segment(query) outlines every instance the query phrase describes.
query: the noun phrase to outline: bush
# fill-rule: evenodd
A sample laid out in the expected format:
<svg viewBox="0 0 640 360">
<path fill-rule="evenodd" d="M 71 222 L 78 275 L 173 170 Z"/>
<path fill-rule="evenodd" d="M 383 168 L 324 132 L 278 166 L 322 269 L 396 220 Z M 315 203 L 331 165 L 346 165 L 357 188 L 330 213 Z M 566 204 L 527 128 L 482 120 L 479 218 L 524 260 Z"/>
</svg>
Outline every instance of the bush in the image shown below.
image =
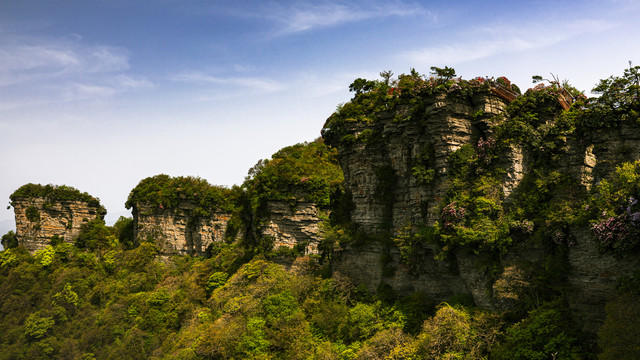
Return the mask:
<svg viewBox="0 0 640 360">
<path fill-rule="evenodd" d="M 109 230 L 102 219 L 95 219 L 82 225 L 80 232 L 76 240 L 75 245 L 80 248 L 85 248 L 89 250 L 94 250 L 107 248 L 109 244 L 108 238 L 110 234 Z"/>
<path fill-rule="evenodd" d="M 14 231 L 10 229 L 7 233 L 3 235 L 1 239 L 1 243 L 3 247 L 6 251 L 6 249 L 14 248 L 18 246 L 18 240 L 16 235 Z"/>
<path fill-rule="evenodd" d="M 575 334 L 576 330 L 572 323 L 568 310 L 555 303 L 547 303 L 546 305 L 530 312 L 528 317 L 507 329 L 505 341 L 497 348 L 494 354 L 497 359 L 523 360 L 572 359 L 578 357 L 581 351 Z"/>
</svg>

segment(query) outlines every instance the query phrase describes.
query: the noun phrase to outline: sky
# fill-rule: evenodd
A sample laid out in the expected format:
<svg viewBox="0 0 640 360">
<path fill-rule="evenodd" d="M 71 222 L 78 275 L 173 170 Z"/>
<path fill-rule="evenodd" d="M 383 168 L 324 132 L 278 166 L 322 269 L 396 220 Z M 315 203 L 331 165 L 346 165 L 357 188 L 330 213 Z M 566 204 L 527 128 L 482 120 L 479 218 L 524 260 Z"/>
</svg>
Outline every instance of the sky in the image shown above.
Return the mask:
<svg viewBox="0 0 640 360">
<path fill-rule="evenodd" d="M 339 104 L 350 100 L 349 86 L 355 78 L 379 79 L 379 72 L 409 73 L 411 68 L 428 76 L 431 66 L 452 66 L 461 77 L 506 76 L 523 90 L 532 86 L 531 75 L 558 76 L 588 94 L 600 79 L 621 75 L 630 62 L 640 64 L 639 2 L 631 0 L 535 1 L 415 1 L 395 0 L 379 1 L 147 0 L 0 0 L 0 234 L 14 228 L 13 208 L 7 209 L 10 194 L 25 183 L 68 185 L 99 198 L 108 211 L 106 221 L 111 224 L 120 216 L 131 216 L 123 206 L 131 189 L 143 178 L 163 173 L 173 176 L 199 176 L 216 185 L 242 184 L 249 168 L 281 148 L 317 138 L 324 123 Z"/>
</svg>

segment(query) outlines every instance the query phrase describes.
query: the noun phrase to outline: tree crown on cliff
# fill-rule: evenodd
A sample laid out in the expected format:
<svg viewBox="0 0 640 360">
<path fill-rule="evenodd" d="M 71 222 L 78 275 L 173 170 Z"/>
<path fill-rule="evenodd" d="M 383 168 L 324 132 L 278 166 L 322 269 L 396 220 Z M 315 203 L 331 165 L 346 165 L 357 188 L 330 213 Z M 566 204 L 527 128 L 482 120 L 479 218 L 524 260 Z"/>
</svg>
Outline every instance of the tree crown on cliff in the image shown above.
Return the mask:
<svg viewBox="0 0 640 360">
<path fill-rule="evenodd" d="M 129 209 L 140 204 L 156 206 L 159 209 L 169 209 L 178 207 L 181 201 L 192 201 L 198 205 L 194 211 L 199 212 L 204 216 L 209 216 L 211 212 L 219 210 L 230 211 L 233 209 L 233 202 L 231 198 L 232 191 L 224 187 L 211 185 L 204 179 L 197 177 L 173 177 L 163 174 L 158 175 L 146 178 L 140 181 L 138 185 L 131 191 L 125 204 L 126 208 Z"/>
<path fill-rule="evenodd" d="M 614 126 L 622 121 L 640 121 L 640 66 L 631 66 L 631 63 L 629 68 L 625 70 L 622 76 L 612 76 L 606 79 L 602 79 L 597 86 L 592 89 L 592 92 L 600 96 L 588 99 L 586 110 L 582 115 L 580 119 L 583 126 L 588 129 Z"/>
<path fill-rule="evenodd" d="M 91 207 L 99 209 L 99 214 L 103 215 L 107 212 L 100 203 L 99 199 L 90 195 L 86 192 L 82 192 L 72 187 L 64 185 L 53 185 L 51 184 L 45 185 L 29 183 L 22 186 L 9 196 L 12 203 L 21 199 L 40 198 L 51 203 L 69 201 L 80 201 L 85 202 Z"/>
<path fill-rule="evenodd" d="M 337 159 L 337 150 L 328 148 L 321 138 L 309 143 L 301 143 L 283 148 L 272 155 L 271 159 L 259 161 L 249 172 L 244 185 L 256 198 L 255 200 L 281 200 L 288 201 L 293 199 L 313 202 L 320 206 L 329 205 L 330 197 L 333 187 L 343 182 L 343 175 Z"/>
</svg>

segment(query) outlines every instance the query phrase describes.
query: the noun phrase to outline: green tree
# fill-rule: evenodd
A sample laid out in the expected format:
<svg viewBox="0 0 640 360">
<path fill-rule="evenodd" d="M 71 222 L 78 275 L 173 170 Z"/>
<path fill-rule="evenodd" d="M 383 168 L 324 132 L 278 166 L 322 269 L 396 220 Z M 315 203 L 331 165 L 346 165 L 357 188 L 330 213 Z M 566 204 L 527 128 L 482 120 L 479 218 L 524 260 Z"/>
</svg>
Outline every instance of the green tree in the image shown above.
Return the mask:
<svg viewBox="0 0 640 360">
<path fill-rule="evenodd" d="M 592 92 L 601 96 L 589 99 L 586 110 L 581 116 L 581 122 L 586 128 L 599 127 L 610 127 L 622 121 L 637 121 L 640 117 L 640 66 L 631 66 L 631 63 L 629 68 L 625 70 L 622 76 L 612 76 L 606 79 L 602 79 L 598 85 L 592 89 Z"/>
<path fill-rule="evenodd" d="M 3 235 L 1 239 L 1 243 L 4 249 L 8 249 L 13 248 L 18 246 L 18 240 L 16 234 L 13 230 L 10 230 L 10 231 Z"/>
<path fill-rule="evenodd" d="M 131 249 L 139 245 L 135 242 L 134 235 L 134 223 L 133 218 L 128 218 L 121 215 L 118 220 L 114 224 L 112 228 L 121 245 L 126 249 Z"/>
<path fill-rule="evenodd" d="M 108 239 L 110 232 L 102 219 L 97 218 L 82 225 L 81 229 L 75 244 L 77 247 L 92 250 L 102 249 L 108 247 Z"/>
<path fill-rule="evenodd" d="M 434 66 L 429 69 L 431 69 L 431 73 L 441 79 L 445 80 L 449 80 L 455 77 L 456 76 L 455 69 L 445 66 L 444 68 L 440 68 Z"/>
</svg>

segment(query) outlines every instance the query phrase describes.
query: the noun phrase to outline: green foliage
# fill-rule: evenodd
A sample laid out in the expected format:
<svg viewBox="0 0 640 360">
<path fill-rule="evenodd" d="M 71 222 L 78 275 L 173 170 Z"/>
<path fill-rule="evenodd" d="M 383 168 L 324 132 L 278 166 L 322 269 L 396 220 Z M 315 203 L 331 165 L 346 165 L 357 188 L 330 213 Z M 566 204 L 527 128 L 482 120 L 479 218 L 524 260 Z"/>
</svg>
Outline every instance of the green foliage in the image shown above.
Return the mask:
<svg viewBox="0 0 640 360">
<path fill-rule="evenodd" d="M 606 306 L 607 317 L 598 334 L 598 344 L 601 350 L 598 359 L 603 360 L 628 360 L 640 358 L 640 297 L 639 293 L 627 292 L 611 300 Z"/>
<path fill-rule="evenodd" d="M 497 359 L 543 360 L 552 358 L 557 359 L 573 359 L 578 357 L 581 352 L 572 322 L 567 309 L 556 302 L 547 304 L 529 313 L 527 318 L 507 329 L 505 342 L 493 353 Z"/>
<path fill-rule="evenodd" d="M 33 223 L 36 223 L 40 221 L 40 213 L 37 207 L 33 206 L 30 206 L 26 209 L 25 214 L 28 220 Z"/>
<path fill-rule="evenodd" d="M 40 339 L 44 337 L 50 329 L 54 326 L 55 322 L 52 317 L 42 317 L 35 313 L 25 319 L 24 330 L 25 335 L 31 339 Z"/>
<path fill-rule="evenodd" d="M 640 161 L 621 163 L 614 172 L 594 186 L 587 201 L 587 217 L 592 218 L 592 229 L 596 239 L 596 243 L 601 252 L 613 254 L 617 256 L 623 256 L 640 248 L 640 244 L 638 240 L 640 233 L 640 207 L 637 200 L 640 196 Z"/>
<path fill-rule="evenodd" d="M 80 248 L 85 248 L 89 250 L 103 249 L 109 247 L 109 237 L 111 233 L 102 219 L 97 218 L 83 224 L 76 240 L 75 245 Z"/>
<path fill-rule="evenodd" d="M 224 285 L 228 277 L 228 275 L 224 272 L 222 272 L 218 271 L 211 274 L 207 282 L 206 287 L 208 293 L 210 293 L 214 290 Z"/>
<path fill-rule="evenodd" d="M 230 197 L 232 193 L 229 189 L 223 187 L 210 185 L 206 180 L 198 177 L 171 177 L 164 174 L 154 176 L 144 179 L 131 191 L 125 205 L 127 209 L 131 208 L 136 204 L 143 204 L 155 206 L 159 209 L 170 208 L 176 208 L 181 201 L 193 201 L 197 206 L 192 212 L 200 214 L 205 217 L 209 216 L 214 212 L 219 210 L 228 211 L 233 211 L 233 203 Z"/>
<path fill-rule="evenodd" d="M 1 239 L 1 243 L 3 247 L 6 251 L 6 249 L 14 248 L 18 246 L 18 242 L 17 237 L 14 231 L 10 229 L 7 233 L 3 235 Z"/>
<path fill-rule="evenodd" d="M 34 258 L 44 267 L 46 267 L 52 264 L 54 258 L 55 252 L 55 251 L 51 245 L 49 245 L 44 248 L 39 250 L 34 253 Z"/>
<path fill-rule="evenodd" d="M 390 113 L 398 121 L 415 121 L 420 122 L 424 117 L 425 104 L 436 95 L 443 95 L 447 97 L 471 100 L 476 93 L 489 93 L 491 88 L 499 86 L 507 91 L 519 94 L 519 90 L 504 77 L 497 80 L 486 78 L 478 78 L 470 80 L 455 79 L 455 70 L 446 66 L 442 68 L 432 67 L 433 74 L 437 76 L 426 79 L 412 68 L 409 74 L 400 74 L 396 80 L 392 78 L 393 72 L 385 71 L 381 73 L 382 81 L 370 81 L 363 79 L 357 79 L 350 85 L 350 90 L 355 92 L 354 98 L 349 102 L 342 105 L 327 120 L 322 131 L 323 138 L 334 147 L 354 145 L 358 139 L 356 133 L 360 131 L 366 126 L 375 130 L 379 119 L 388 118 Z M 374 130 L 371 137 L 366 138 L 368 145 L 380 140 L 380 131 Z"/>
<path fill-rule="evenodd" d="M 134 223 L 133 218 L 129 218 L 122 216 L 120 216 L 113 226 L 113 232 L 122 246 L 127 249 L 131 249 L 137 246 L 136 240 L 134 237 Z"/>
<path fill-rule="evenodd" d="M 442 303 L 435 315 L 424 322 L 421 333 L 413 340 L 393 349 L 390 354 L 389 359 L 485 359 L 489 351 L 498 339 L 500 322 L 498 317 L 481 312 L 476 312 Z"/>
<path fill-rule="evenodd" d="M 640 117 L 640 66 L 630 67 L 626 69 L 621 77 L 610 76 L 610 78 L 601 80 L 599 84 L 591 90 L 592 92 L 601 96 L 588 99 L 585 110 L 580 117 L 580 125 L 586 131 L 596 128 L 604 128 L 614 126 L 622 122 L 633 121 L 638 121 Z"/>
<path fill-rule="evenodd" d="M 430 68 L 432 72 L 433 75 L 437 76 L 437 77 L 445 80 L 449 80 L 455 77 L 456 76 L 455 71 L 453 68 L 448 68 L 450 67 L 446 66 L 443 68 L 435 67 L 435 66 Z"/>
<path fill-rule="evenodd" d="M 29 183 L 20 187 L 10 195 L 10 199 L 13 203 L 19 199 L 25 199 L 41 198 L 50 203 L 69 201 L 81 201 L 85 202 L 91 207 L 95 209 L 100 216 L 106 214 L 106 210 L 100 203 L 99 199 L 92 196 L 85 192 L 84 193 L 72 187 L 64 185 L 45 185 Z"/>
<path fill-rule="evenodd" d="M 293 214 L 299 202 L 311 202 L 320 208 L 327 208 L 335 201 L 334 196 L 341 193 L 343 175 L 337 159 L 337 151 L 326 146 L 321 138 L 309 143 L 302 143 L 286 147 L 273 154 L 271 159 L 259 161 L 250 171 L 241 188 L 237 189 L 238 218 L 244 223 L 245 245 L 264 253 L 271 252 L 273 245 L 273 238 L 263 235 L 261 230 L 268 214 L 268 202 L 273 201 L 288 202 Z"/>
<path fill-rule="evenodd" d="M 337 160 L 337 151 L 326 146 L 322 140 L 318 139 L 314 142 L 298 144 L 286 147 L 273 154 L 270 160 L 261 161 L 251 170 L 243 186 L 250 192 L 255 208 L 261 201 L 274 200 L 288 201 L 293 198 L 297 201 L 310 201 L 322 206 L 329 206 L 331 194 L 335 187 L 340 185 L 343 180 L 342 172 Z"/>
<path fill-rule="evenodd" d="M 349 87 L 349 91 L 354 92 L 356 92 L 356 95 L 360 95 L 359 94 L 368 92 L 374 89 L 377 85 L 375 81 L 371 81 L 361 78 L 357 78 Z"/>
<path fill-rule="evenodd" d="M 412 159 L 411 173 L 418 183 L 422 185 L 428 185 L 432 182 L 435 177 L 435 169 L 433 168 L 435 161 L 435 152 L 433 144 L 429 144 L 415 159 Z"/>
<path fill-rule="evenodd" d="M 569 112 L 564 111 L 560 100 L 566 98 L 568 93 L 567 88 L 573 92 L 577 91 L 568 84 L 563 88 L 555 83 L 549 86 L 536 86 L 517 98 L 508 105 L 507 110 L 508 115 L 503 123 L 496 128 L 497 137 L 508 143 L 521 146 L 539 157 L 549 158 L 555 155 L 564 145 L 567 135 L 574 132 L 576 119 L 580 104 L 575 104 Z"/>
</svg>

